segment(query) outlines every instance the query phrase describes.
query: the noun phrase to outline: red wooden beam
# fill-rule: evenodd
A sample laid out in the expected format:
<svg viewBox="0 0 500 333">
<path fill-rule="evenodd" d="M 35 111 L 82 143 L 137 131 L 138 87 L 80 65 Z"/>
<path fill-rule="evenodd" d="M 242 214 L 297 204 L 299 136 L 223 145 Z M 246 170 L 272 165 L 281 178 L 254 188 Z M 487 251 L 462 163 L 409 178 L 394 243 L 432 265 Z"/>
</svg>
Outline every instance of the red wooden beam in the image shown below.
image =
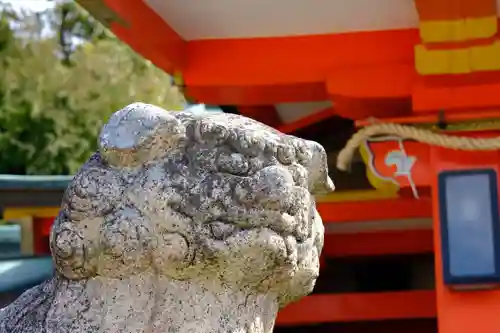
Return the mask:
<svg viewBox="0 0 500 333">
<path fill-rule="evenodd" d="M 433 240 L 433 229 L 421 229 L 419 230 L 399 230 L 370 232 L 339 234 L 325 234 L 325 244 L 323 250 L 323 254 L 329 257 L 364 256 L 370 256 L 400 254 L 410 254 L 433 253 L 434 249 Z"/>
<path fill-rule="evenodd" d="M 281 119 L 276 109 L 273 105 L 261 105 L 259 106 L 238 106 L 238 110 L 240 114 L 258 121 L 272 127 L 278 127 L 282 125 Z"/>
<path fill-rule="evenodd" d="M 106 10 L 106 6 L 123 20 L 123 24 L 116 22 L 111 23 L 110 28 L 113 33 L 139 53 L 165 71 L 173 75 L 176 70 L 182 69 L 186 64 L 188 59 L 187 48 L 187 42 L 171 27 L 151 8 L 143 1 L 104 0 L 103 5 L 99 5 L 101 10 Z M 90 1 L 79 1 L 84 5 Z"/>
<path fill-rule="evenodd" d="M 279 313 L 277 320 L 277 325 L 301 325 L 321 323 L 379 320 L 405 319 L 428 318 L 436 318 L 436 300 L 434 291 L 408 291 L 406 292 L 366 293 L 315 295 L 306 297 L 299 301 L 288 306 Z"/>
<path fill-rule="evenodd" d="M 329 108 L 322 110 L 289 123 L 284 124 L 276 128 L 281 132 L 289 134 L 293 132 L 314 124 L 320 122 L 329 118 L 335 115 L 333 108 Z"/>
<path fill-rule="evenodd" d="M 430 218 L 432 215 L 432 200 L 429 198 L 416 199 L 408 198 L 398 198 L 396 199 L 366 201 L 336 202 L 321 202 L 317 203 L 317 208 L 325 224 L 327 223 L 344 222 L 385 220 L 398 219 L 425 218 Z"/>
<path fill-rule="evenodd" d="M 315 327 L 311 330 L 305 330 L 309 332 L 321 332 L 344 333 L 437 333 L 437 319 L 412 319 L 410 320 L 401 320 L 379 321 L 365 321 L 333 323 L 324 324 L 320 327 Z M 301 332 L 303 330 L 297 330 L 297 332 Z M 280 332 L 278 329 L 274 332 Z"/>
</svg>

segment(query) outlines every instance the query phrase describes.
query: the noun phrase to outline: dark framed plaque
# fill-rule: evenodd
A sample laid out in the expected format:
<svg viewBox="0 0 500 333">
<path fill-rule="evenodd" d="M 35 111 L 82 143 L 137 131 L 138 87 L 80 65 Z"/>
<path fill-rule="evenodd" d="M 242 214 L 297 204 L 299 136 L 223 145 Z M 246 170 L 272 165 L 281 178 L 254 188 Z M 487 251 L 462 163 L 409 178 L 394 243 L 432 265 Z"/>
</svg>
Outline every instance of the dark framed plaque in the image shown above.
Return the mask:
<svg viewBox="0 0 500 333">
<path fill-rule="evenodd" d="M 480 170 L 448 171 L 440 173 L 438 177 L 439 195 L 439 206 L 441 233 L 443 269 L 444 282 L 448 285 L 492 284 L 500 282 L 500 224 L 498 204 L 498 197 L 497 174 L 495 170 L 489 169 Z"/>
</svg>

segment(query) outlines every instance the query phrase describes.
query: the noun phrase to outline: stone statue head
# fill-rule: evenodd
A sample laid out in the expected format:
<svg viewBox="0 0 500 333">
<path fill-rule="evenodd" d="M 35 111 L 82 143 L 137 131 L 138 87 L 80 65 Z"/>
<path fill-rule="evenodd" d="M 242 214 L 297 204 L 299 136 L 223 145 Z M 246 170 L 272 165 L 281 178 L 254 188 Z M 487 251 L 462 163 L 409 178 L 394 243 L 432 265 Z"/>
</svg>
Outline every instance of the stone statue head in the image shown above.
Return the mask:
<svg viewBox="0 0 500 333">
<path fill-rule="evenodd" d="M 269 332 L 279 308 L 311 292 L 319 273 L 319 256 L 323 243 L 324 227 L 315 207 L 314 194 L 333 191 L 333 185 L 328 176 L 326 152 L 319 144 L 287 135 L 246 117 L 221 113 L 169 112 L 151 105 L 135 103 L 113 114 L 100 132 L 99 149 L 75 176 L 64 196 L 61 209 L 53 227 L 50 243 L 57 272 L 56 282 L 52 282 L 55 294 L 48 316 L 46 332 L 66 332 L 71 330 L 61 318 L 72 317 L 82 326 L 103 329 L 102 325 L 125 332 L 204 332 L 200 325 L 209 325 L 214 332 L 244 331 Z M 65 312 L 82 312 L 78 320 Z M 134 322 L 123 319 L 131 313 L 135 313 Z M 67 310 L 75 305 L 80 310 Z M 73 328 L 73 332 L 86 331 Z"/>
</svg>

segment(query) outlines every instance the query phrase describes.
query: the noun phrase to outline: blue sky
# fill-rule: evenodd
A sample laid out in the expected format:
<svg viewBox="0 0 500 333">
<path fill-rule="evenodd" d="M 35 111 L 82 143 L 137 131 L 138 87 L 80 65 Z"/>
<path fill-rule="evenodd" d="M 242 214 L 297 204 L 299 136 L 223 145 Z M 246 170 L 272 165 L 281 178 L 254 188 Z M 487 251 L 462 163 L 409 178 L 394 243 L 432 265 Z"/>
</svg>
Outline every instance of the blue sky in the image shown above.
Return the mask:
<svg viewBox="0 0 500 333">
<path fill-rule="evenodd" d="M 54 1 L 42 0 L 0 0 L 0 2 L 7 3 L 11 4 L 15 9 L 25 9 L 35 11 L 41 11 L 51 7 L 54 5 Z"/>
</svg>

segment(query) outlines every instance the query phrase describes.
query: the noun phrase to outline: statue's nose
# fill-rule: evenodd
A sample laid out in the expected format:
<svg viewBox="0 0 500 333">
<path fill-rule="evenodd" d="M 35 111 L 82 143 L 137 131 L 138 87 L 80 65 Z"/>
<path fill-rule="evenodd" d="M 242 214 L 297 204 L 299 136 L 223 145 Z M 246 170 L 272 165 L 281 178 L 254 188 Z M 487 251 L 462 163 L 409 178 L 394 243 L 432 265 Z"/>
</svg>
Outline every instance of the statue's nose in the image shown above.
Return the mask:
<svg viewBox="0 0 500 333">
<path fill-rule="evenodd" d="M 313 190 L 312 192 L 315 194 L 327 194 L 332 192 L 335 191 L 335 186 L 331 178 L 327 175 L 326 174 L 325 180 L 322 180 L 315 183 L 316 185 Z"/>
<path fill-rule="evenodd" d="M 310 192 L 314 194 L 327 194 L 333 192 L 335 189 L 334 183 L 329 176 L 328 171 L 328 160 L 326 152 L 324 148 L 319 144 L 315 142 L 309 141 L 309 148 L 312 152 L 312 157 L 308 164 L 308 169 L 310 173 L 310 177 L 309 184 Z"/>
</svg>

